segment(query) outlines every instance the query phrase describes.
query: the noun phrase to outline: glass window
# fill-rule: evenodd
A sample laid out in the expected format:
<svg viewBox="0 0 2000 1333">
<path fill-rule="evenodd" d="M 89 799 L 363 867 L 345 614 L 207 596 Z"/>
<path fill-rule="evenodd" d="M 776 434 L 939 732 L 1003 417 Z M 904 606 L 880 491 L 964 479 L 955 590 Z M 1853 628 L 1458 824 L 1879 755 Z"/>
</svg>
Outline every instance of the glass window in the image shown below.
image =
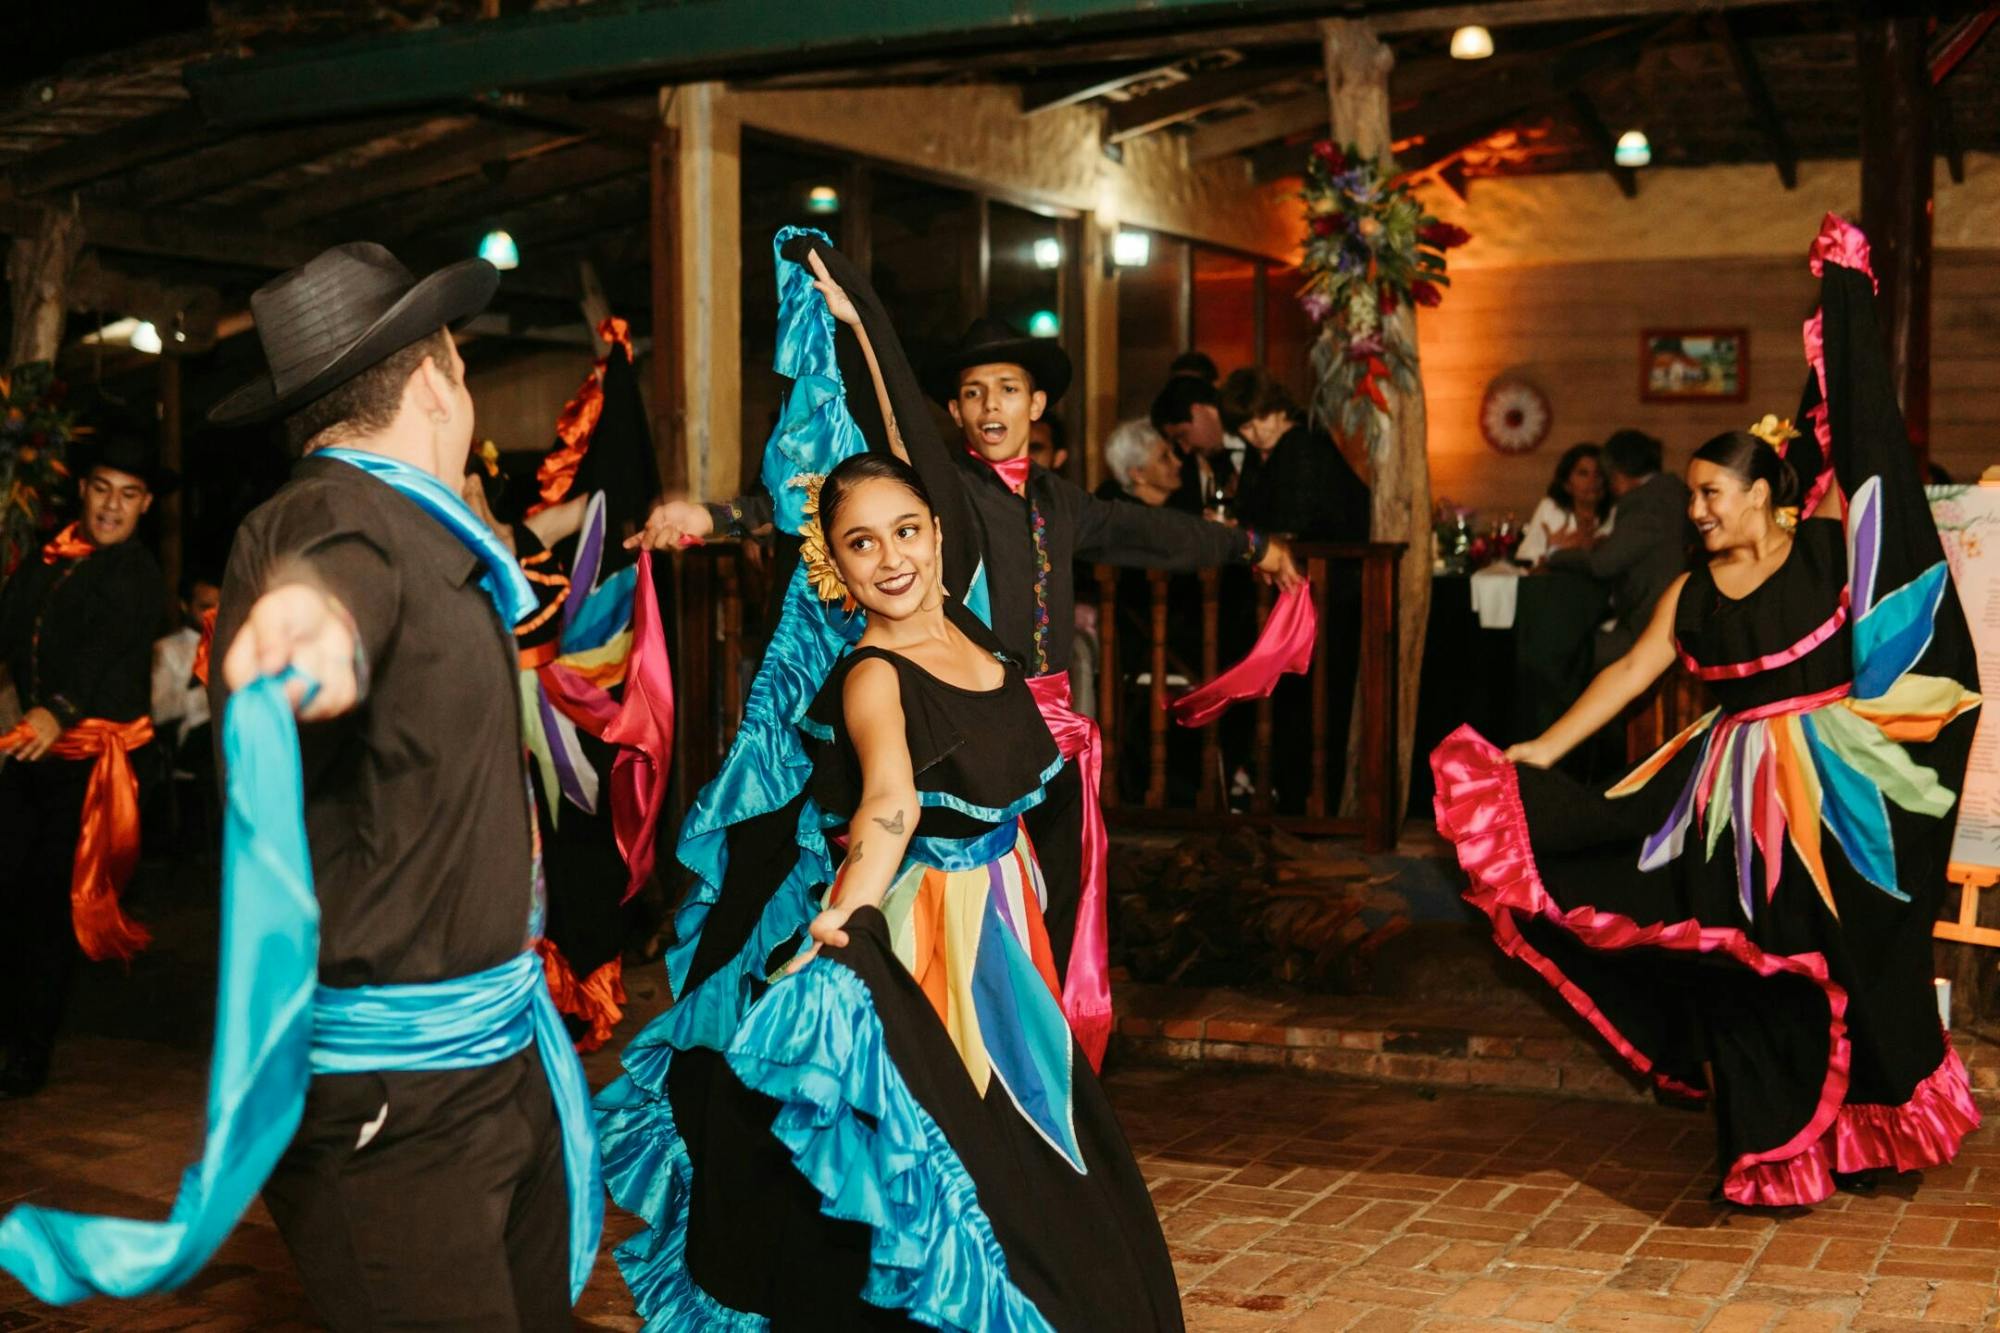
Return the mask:
<svg viewBox="0 0 2000 1333">
<path fill-rule="evenodd" d="M 919 364 L 937 348 L 956 340 L 977 313 L 980 233 L 977 199 L 971 193 L 887 172 L 874 172 L 869 222 L 873 280 L 880 297 L 897 322 L 897 330 L 911 358 Z"/>
<path fill-rule="evenodd" d="M 772 243 L 777 231 L 786 225 L 817 227 L 842 244 L 847 166 L 835 157 L 803 152 L 746 135 L 741 157 L 741 294 L 740 317 L 743 486 L 747 489 L 759 473 L 765 444 L 776 421 L 787 383 L 772 371 L 776 333 L 776 277 Z"/>
<path fill-rule="evenodd" d="M 1146 415 L 1167 376 L 1169 365 L 1187 347 L 1184 294 L 1189 247 L 1185 241 L 1154 234 L 1147 266 L 1121 269 L 1118 280 L 1118 420 Z"/>
<path fill-rule="evenodd" d="M 1311 348 L 1318 336 L 1318 330 L 1298 303 L 1298 293 L 1303 281 L 1303 274 L 1296 267 L 1281 267 L 1274 264 L 1268 267 L 1265 300 L 1265 364 L 1268 372 L 1291 392 L 1298 403 L 1310 406 L 1314 381 L 1310 360 Z"/>
<path fill-rule="evenodd" d="M 1229 252 L 1197 247 L 1193 251 L 1192 347 L 1210 357 L 1223 377 L 1236 369 L 1257 364 L 1257 261 Z"/>
</svg>

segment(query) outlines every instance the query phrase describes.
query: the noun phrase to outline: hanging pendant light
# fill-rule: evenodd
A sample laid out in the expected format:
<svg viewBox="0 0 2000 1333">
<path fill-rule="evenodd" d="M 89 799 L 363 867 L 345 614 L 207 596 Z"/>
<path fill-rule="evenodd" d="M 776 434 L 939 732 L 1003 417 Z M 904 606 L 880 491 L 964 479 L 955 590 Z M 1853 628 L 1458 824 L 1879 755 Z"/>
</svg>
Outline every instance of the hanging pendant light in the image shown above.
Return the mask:
<svg viewBox="0 0 2000 1333">
<path fill-rule="evenodd" d="M 520 260 L 518 246 L 506 230 L 496 229 L 489 232 L 482 238 L 477 251 L 478 257 L 485 260 L 502 272 L 518 268 Z"/>
<path fill-rule="evenodd" d="M 1485 27 L 1478 25 L 1468 25 L 1457 28 L 1452 34 L 1449 51 L 1452 58 L 1459 60 L 1476 60 L 1488 58 L 1494 54 L 1494 44 L 1490 33 Z"/>
<path fill-rule="evenodd" d="M 1648 136 L 1641 130 L 1633 129 L 1625 132 L 1618 139 L 1614 149 L 1614 161 L 1619 167 L 1636 168 L 1648 166 L 1653 158 Z"/>
</svg>

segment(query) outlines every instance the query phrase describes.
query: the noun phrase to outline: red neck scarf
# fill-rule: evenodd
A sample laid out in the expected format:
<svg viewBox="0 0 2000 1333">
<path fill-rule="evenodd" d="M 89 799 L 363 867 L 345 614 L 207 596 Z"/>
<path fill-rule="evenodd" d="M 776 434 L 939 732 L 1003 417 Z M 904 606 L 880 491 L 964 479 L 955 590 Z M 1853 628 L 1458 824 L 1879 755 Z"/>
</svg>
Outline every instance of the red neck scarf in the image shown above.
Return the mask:
<svg viewBox="0 0 2000 1333">
<path fill-rule="evenodd" d="M 1025 454 L 1013 459 L 996 462 L 986 458 L 968 446 L 967 452 L 991 469 L 1011 492 L 1017 495 L 1024 495 L 1031 461 L 1030 455 Z"/>
<path fill-rule="evenodd" d="M 93 543 L 78 536 L 78 523 L 72 522 L 61 530 L 42 548 L 41 557 L 45 564 L 53 564 L 65 559 L 80 559 L 93 553 L 96 548 Z"/>
</svg>

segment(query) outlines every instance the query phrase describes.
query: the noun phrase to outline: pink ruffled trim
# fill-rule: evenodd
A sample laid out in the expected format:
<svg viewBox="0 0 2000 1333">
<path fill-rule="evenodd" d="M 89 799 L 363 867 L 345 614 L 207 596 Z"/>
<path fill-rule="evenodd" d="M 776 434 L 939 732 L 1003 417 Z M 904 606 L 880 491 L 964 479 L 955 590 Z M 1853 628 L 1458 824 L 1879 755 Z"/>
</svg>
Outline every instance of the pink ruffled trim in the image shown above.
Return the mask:
<svg viewBox="0 0 2000 1333">
<path fill-rule="evenodd" d="M 1786 1207 L 1818 1203 L 1834 1191 L 1833 1171 L 1848 1174 L 1884 1168 L 1900 1172 L 1936 1167 L 1954 1160 L 1965 1136 L 1979 1127 L 1982 1118 L 1970 1095 L 1968 1075 L 1959 1057 L 1947 1041 L 1945 1058 L 1902 1105 L 1854 1104 L 1842 1106 L 1830 1131 L 1807 1149 L 1786 1161 L 1732 1168 L 1723 1193 L 1730 1201 L 1751 1206 Z"/>
<path fill-rule="evenodd" d="M 1823 276 L 1824 265 L 1829 262 L 1865 274 L 1879 295 L 1879 282 L 1872 271 L 1871 250 L 1867 236 L 1858 226 L 1835 213 L 1829 212 L 1824 215 L 1821 228 L 1809 250 L 1809 267 L 1815 277 Z"/>
<path fill-rule="evenodd" d="M 1559 966 L 1525 940 L 1514 917 L 1518 912 L 1539 916 L 1568 931 L 1587 947 L 1607 951 L 1648 948 L 1723 954 L 1763 976 L 1788 974 L 1806 977 L 1823 991 L 1829 1011 L 1829 1059 L 1818 1105 L 1806 1124 L 1787 1142 L 1768 1151 L 1743 1155 L 1731 1167 L 1729 1178 L 1798 1156 L 1823 1137 L 1835 1123 L 1848 1086 L 1851 1053 L 1845 1030 L 1846 992 L 1829 977 L 1824 956 L 1814 953 L 1787 956 L 1766 953 L 1735 928 L 1705 926 L 1694 919 L 1642 927 L 1628 918 L 1585 905 L 1564 913 L 1548 894 L 1536 866 L 1515 770 L 1495 747 L 1469 727 L 1460 726 L 1432 754 L 1437 822 L 1441 834 L 1451 840 L 1470 884 L 1463 897 L 1488 916 L 1501 949 L 1535 969 L 1633 1068 L 1665 1089 L 1685 1096 L 1706 1097 L 1706 1093 L 1657 1070 Z M 1830 1174 L 1818 1199 L 1833 1189 Z"/>
</svg>

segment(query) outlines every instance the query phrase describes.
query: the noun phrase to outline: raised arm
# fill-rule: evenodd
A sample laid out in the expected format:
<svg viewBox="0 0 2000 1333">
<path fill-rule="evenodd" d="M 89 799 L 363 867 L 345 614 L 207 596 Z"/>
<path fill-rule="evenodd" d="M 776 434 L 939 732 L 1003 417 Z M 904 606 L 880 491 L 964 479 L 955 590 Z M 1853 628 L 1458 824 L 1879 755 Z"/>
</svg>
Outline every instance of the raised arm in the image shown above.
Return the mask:
<svg viewBox="0 0 2000 1333">
<path fill-rule="evenodd" d="M 1505 754 L 1509 760 L 1533 767 L 1548 768 L 1613 720 L 1672 666 L 1676 655 L 1673 628 L 1679 597 L 1688 577 L 1683 573 L 1662 595 L 1642 636 L 1627 653 L 1601 671 L 1572 706 L 1538 738 L 1511 747 Z"/>
<path fill-rule="evenodd" d="M 864 907 L 879 907 L 894 880 L 915 829 L 919 811 L 897 672 L 891 663 L 874 657 L 854 665 L 843 684 L 843 716 L 861 768 L 863 794 L 848 824 L 848 847 L 827 908 L 810 924 L 811 937 L 820 945 L 844 946 L 849 942 L 844 927 L 854 911 Z"/>
</svg>

